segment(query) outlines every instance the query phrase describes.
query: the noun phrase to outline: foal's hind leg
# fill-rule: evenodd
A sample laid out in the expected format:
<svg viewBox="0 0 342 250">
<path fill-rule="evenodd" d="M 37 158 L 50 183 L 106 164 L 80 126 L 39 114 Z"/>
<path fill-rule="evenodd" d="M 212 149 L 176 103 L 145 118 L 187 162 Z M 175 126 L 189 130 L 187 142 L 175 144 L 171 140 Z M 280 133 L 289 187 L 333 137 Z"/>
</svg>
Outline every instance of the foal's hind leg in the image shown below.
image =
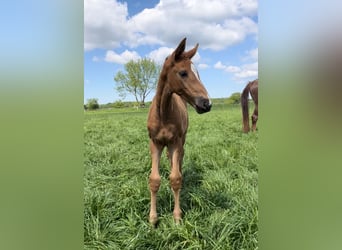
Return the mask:
<svg viewBox="0 0 342 250">
<path fill-rule="evenodd" d="M 182 177 L 181 168 L 184 152 L 183 146 L 182 144 L 178 144 L 171 147 L 168 150 L 171 163 L 170 183 L 174 196 L 174 207 L 173 216 L 176 223 L 179 223 L 181 219 L 182 215 L 181 209 L 180 206 L 180 192 L 182 184 Z"/>
<path fill-rule="evenodd" d="M 150 141 L 150 149 L 152 161 L 152 166 L 151 173 L 149 177 L 149 184 L 151 195 L 151 200 L 150 209 L 149 220 L 152 225 L 156 225 L 158 219 L 156 207 L 157 195 L 157 193 L 159 189 L 161 181 L 161 178 L 159 174 L 159 166 L 162 149 L 161 145 L 156 145 L 151 139 Z"/>
</svg>

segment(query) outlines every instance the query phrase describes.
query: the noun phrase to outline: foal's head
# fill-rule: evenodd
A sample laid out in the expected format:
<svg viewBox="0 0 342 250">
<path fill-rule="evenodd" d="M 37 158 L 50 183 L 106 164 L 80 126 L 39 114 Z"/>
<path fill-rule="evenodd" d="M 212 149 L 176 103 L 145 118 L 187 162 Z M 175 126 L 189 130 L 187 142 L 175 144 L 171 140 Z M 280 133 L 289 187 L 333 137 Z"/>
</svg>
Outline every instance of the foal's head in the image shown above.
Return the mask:
<svg viewBox="0 0 342 250">
<path fill-rule="evenodd" d="M 170 92 L 178 94 L 180 96 L 191 105 L 192 105 L 199 114 L 204 113 L 210 111 L 211 107 L 211 102 L 208 95 L 207 91 L 201 82 L 199 75 L 194 65 L 191 61 L 191 58 L 197 53 L 198 44 L 192 49 L 186 52 L 185 51 L 186 37 L 180 43 L 177 48 L 170 56 L 166 58 L 163 68 L 162 73 L 162 78 L 168 85 Z"/>
</svg>

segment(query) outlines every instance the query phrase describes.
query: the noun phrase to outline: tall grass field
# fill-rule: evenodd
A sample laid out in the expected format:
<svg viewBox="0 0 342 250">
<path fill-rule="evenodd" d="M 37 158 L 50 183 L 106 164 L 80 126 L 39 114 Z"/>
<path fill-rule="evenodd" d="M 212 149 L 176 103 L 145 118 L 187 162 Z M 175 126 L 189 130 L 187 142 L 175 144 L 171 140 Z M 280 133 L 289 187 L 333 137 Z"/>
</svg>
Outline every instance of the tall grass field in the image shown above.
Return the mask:
<svg viewBox="0 0 342 250">
<path fill-rule="evenodd" d="M 160 170 L 162 181 L 158 194 L 157 205 L 159 224 L 155 229 L 148 222 L 150 195 L 148 181 L 151 165 L 149 150 L 149 140 L 146 125 L 148 109 L 105 109 L 85 112 L 84 132 L 85 148 L 84 203 L 84 249 L 211 249 L 258 249 L 258 167 L 257 148 L 258 132 L 242 134 L 241 111 L 240 105 L 214 104 L 211 112 L 199 115 L 189 106 L 189 127 L 185 145 L 185 154 L 183 164 L 183 184 L 181 192 L 181 206 L 183 213 L 183 220 L 178 226 L 174 223 L 172 214 L 173 208 L 173 197 L 169 182 L 170 166 L 165 151 L 162 156 Z"/>
</svg>

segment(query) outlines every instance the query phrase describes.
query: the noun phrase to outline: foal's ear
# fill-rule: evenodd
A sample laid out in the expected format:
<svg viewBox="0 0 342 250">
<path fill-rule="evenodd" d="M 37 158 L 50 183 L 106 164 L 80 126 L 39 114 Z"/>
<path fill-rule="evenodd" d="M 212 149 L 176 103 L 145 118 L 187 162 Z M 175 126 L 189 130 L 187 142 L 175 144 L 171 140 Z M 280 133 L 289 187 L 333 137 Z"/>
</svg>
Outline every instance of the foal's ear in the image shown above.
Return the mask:
<svg viewBox="0 0 342 250">
<path fill-rule="evenodd" d="M 199 44 L 197 43 L 195 47 L 192 49 L 186 52 L 185 52 L 183 56 L 190 59 L 196 54 Z"/>
<path fill-rule="evenodd" d="M 184 38 L 180 43 L 174 52 L 174 57 L 175 61 L 177 61 L 183 58 L 183 56 L 182 55 L 185 50 L 186 42 L 186 38 Z"/>
</svg>

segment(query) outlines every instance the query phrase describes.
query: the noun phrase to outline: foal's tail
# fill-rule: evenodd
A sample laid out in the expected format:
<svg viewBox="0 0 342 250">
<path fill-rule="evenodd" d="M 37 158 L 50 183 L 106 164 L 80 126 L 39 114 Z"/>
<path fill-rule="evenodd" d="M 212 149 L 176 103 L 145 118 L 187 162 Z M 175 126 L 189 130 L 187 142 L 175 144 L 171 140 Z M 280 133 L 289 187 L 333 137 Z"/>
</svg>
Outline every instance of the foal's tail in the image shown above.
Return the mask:
<svg viewBox="0 0 342 250">
<path fill-rule="evenodd" d="M 248 133 L 250 129 L 249 124 L 249 113 L 248 100 L 250 85 L 250 83 L 248 83 L 246 87 L 244 89 L 241 95 L 241 105 L 242 109 L 243 123 L 243 132 Z"/>
</svg>

